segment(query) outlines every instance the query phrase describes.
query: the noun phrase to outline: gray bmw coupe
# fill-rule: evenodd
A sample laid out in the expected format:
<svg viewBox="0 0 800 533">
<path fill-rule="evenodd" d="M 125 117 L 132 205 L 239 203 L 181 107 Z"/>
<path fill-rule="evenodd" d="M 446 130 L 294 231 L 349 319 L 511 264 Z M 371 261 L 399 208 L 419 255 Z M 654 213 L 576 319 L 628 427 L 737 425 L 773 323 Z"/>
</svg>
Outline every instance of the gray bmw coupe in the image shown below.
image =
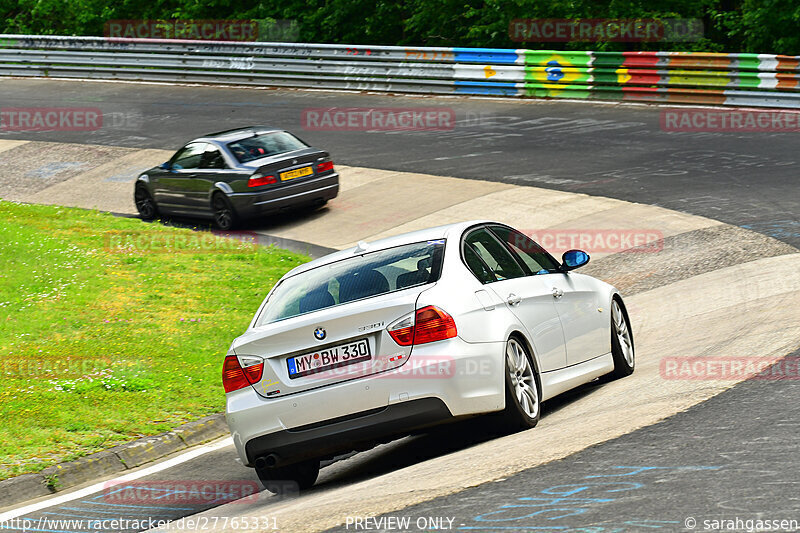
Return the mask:
<svg viewBox="0 0 800 533">
<path fill-rule="evenodd" d="M 136 181 L 134 197 L 137 209 L 142 219 L 151 220 L 163 214 L 192 217 L 211 218 L 223 230 L 233 229 L 242 219 L 251 219 L 302 206 L 320 206 L 338 195 L 339 177 L 328 152 L 310 146 L 287 131 L 261 126 L 254 126 L 210 134 L 193 140 L 176 152 L 170 160 L 141 174 Z"/>
</svg>

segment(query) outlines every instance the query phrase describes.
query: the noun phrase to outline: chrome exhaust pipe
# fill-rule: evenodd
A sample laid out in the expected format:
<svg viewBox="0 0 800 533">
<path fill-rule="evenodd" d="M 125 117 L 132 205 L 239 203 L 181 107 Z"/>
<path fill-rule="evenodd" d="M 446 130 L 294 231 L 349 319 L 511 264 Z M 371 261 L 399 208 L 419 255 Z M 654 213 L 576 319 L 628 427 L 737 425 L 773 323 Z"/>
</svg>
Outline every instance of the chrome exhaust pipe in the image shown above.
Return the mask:
<svg viewBox="0 0 800 533">
<path fill-rule="evenodd" d="M 280 459 L 277 454 L 272 453 L 265 456 L 258 457 L 255 462 L 255 466 L 261 469 L 266 468 L 270 468 L 275 467 L 278 463 Z"/>
</svg>

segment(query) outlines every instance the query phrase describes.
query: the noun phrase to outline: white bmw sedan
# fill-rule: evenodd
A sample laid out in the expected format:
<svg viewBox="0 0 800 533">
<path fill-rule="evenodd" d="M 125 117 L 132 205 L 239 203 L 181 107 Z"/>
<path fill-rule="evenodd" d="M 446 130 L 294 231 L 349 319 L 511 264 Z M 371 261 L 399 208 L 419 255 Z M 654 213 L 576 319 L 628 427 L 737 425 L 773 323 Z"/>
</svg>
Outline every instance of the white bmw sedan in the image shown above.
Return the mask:
<svg viewBox="0 0 800 533">
<path fill-rule="evenodd" d="M 233 342 L 223 364 L 223 382 L 227 397 L 226 417 L 242 463 L 255 468 L 266 488 L 274 492 L 314 485 L 321 460 L 351 451 L 364 449 L 422 429 L 464 417 L 494 412 L 510 431 L 534 427 L 539 419 L 541 402 L 601 376 L 622 377 L 634 372 L 633 338 L 627 311 L 618 290 L 604 282 L 572 271 L 590 260 L 587 253 L 575 249 L 564 253 L 560 263 L 524 234 L 499 222 L 473 221 L 413 232 L 340 251 L 297 267 L 285 275 L 267 296 L 246 332 Z"/>
</svg>

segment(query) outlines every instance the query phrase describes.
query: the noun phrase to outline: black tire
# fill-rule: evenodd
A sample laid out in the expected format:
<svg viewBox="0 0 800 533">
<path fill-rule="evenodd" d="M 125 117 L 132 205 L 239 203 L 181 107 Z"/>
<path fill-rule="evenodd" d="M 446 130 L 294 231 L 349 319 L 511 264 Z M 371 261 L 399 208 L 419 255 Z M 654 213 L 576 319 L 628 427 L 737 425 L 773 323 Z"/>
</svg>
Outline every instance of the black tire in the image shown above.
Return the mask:
<svg viewBox="0 0 800 533">
<path fill-rule="evenodd" d="M 215 222 L 218 228 L 224 231 L 228 231 L 234 229 L 237 225 L 239 221 L 238 216 L 235 210 L 228 199 L 221 193 L 215 193 L 212 198 L 212 210 Z"/>
<path fill-rule="evenodd" d="M 135 190 L 134 198 L 136 207 L 142 220 L 150 221 L 157 218 L 159 213 L 157 204 L 147 189 L 143 186 L 138 186 Z"/>
<path fill-rule="evenodd" d="M 632 374 L 635 367 L 635 354 L 633 338 L 633 334 L 626 309 L 621 299 L 615 297 L 612 301 L 611 306 L 611 340 L 612 356 L 614 364 L 614 370 L 607 376 L 611 379 L 618 379 Z"/>
<path fill-rule="evenodd" d="M 316 481 L 320 468 L 319 460 L 314 459 L 279 467 L 256 467 L 256 472 L 265 489 L 275 494 L 289 494 L 308 489 L 312 487 Z"/>
<path fill-rule="evenodd" d="M 524 342 L 516 337 L 510 337 L 506 344 L 505 363 L 506 407 L 499 415 L 501 430 L 507 432 L 514 432 L 535 427 L 540 419 L 541 409 L 541 394 L 535 366 L 531 354 Z"/>
</svg>

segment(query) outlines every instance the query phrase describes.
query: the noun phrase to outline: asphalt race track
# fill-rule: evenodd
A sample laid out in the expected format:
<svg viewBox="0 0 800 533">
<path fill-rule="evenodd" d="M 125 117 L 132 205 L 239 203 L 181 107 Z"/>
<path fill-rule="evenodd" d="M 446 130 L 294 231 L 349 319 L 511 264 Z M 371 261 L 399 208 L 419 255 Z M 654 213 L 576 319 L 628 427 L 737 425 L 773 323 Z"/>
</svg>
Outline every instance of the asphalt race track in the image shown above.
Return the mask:
<svg viewBox="0 0 800 533">
<path fill-rule="evenodd" d="M 796 133 L 694 133 L 662 131 L 659 121 L 664 107 L 458 98 L 423 98 L 367 94 L 4 79 L 4 107 L 97 107 L 117 121 L 95 132 L 0 132 L 0 138 L 173 150 L 199 134 L 260 122 L 292 130 L 310 143 L 329 149 L 337 164 L 477 179 L 616 198 L 707 217 L 757 232 L 800 248 L 800 168 Z M 561 458 L 497 480 L 380 516 L 359 529 L 354 519 L 337 531 L 416 531 L 437 528 L 476 531 L 557 531 L 589 533 L 704 530 L 704 520 L 741 519 L 743 524 L 717 531 L 747 531 L 746 520 L 800 520 L 800 469 L 793 459 L 800 444 L 800 420 L 795 407 L 800 399 L 800 384 L 797 379 L 748 380 L 669 419 Z M 443 431 L 404 439 L 344 459 L 324 468 L 315 491 L 342 487 L 468 448 L 494 438 L 470 422 Z M 305 131 L 300 120 L 304 109 L 337 107 L 430 107 L 451 107 L 459 121 L 451 131 L 409 132 Z M 220 448 L 140 480 L 256 480 L 252 471 L 236 464 L 231 447 Z M 101 491 L 26 514 L 30 519 L 120 516 L 120 507 L 106 511 Z M 205 511 L 213 506 L 162 505 L 155 509 L 134 509 L 129 516 L 173 519 Z M 544 419 L 599 389 L 594 383 L 544 404 Z M 253 512 L 250 504 L 227 506 L 228 511 Z M 282 506 L 276 497 L 265 505 Z"/>
<path fill-rule="evenodd" d="M 329 149 L 337 162 L 357 166 L 514 183 L 603 196 L 650 204 L 708 217 L 760 232 L 800 247 L 800 197 L 798 183 L 800 165 L 796 133 L 699 133 L 662 131 L 660 117 L 664 107 L 464 98 L 432 98 L 310 91 L 264 90 L 45 80 L 3 80 L 3 107 L 95 107 L 108 116 L 102 129 L 92 132 L 1 132 L 0 138 L 83 143 L 144 148 L 176 149 L 195 136 L 258 122 L 290 129 L 310 143 Z M 307 131 L 301 126 L 303 110 L 315 108 L 428 107 L 453 108 L 457 122 L 451 131 L 394 132 Z"/>
<path fill-rule="evenodd" d="M 771 521 L 765 529 L 785 531 L 800 524 L 800 498 L 797 493 L 800 471 L 793 457 L 799 444 L 800 414 L 793 406 L 800 400 L 800 387 L 796 381 L 750 380 L 667 420 L 559 460 L 526 471 L 506 479 L 375 518 L 385 532 L 393 529 L 388 525 L 406 522 L 409 530 L 424 530 L 426 524 L 439 523 L 459 531 L 561 531 L 565 533 L 605 533 L 629 531 L 686 531 L 711 529 L 715 523 L 733 523 L 735 527 L 716 527 L 724 532 L 754 530 L 756 520 Z M 348 526 L 330 531 L 355 531 L 355 516 Z M 800 357 L 799 350 L 789 357 Z"/>
</svg>

